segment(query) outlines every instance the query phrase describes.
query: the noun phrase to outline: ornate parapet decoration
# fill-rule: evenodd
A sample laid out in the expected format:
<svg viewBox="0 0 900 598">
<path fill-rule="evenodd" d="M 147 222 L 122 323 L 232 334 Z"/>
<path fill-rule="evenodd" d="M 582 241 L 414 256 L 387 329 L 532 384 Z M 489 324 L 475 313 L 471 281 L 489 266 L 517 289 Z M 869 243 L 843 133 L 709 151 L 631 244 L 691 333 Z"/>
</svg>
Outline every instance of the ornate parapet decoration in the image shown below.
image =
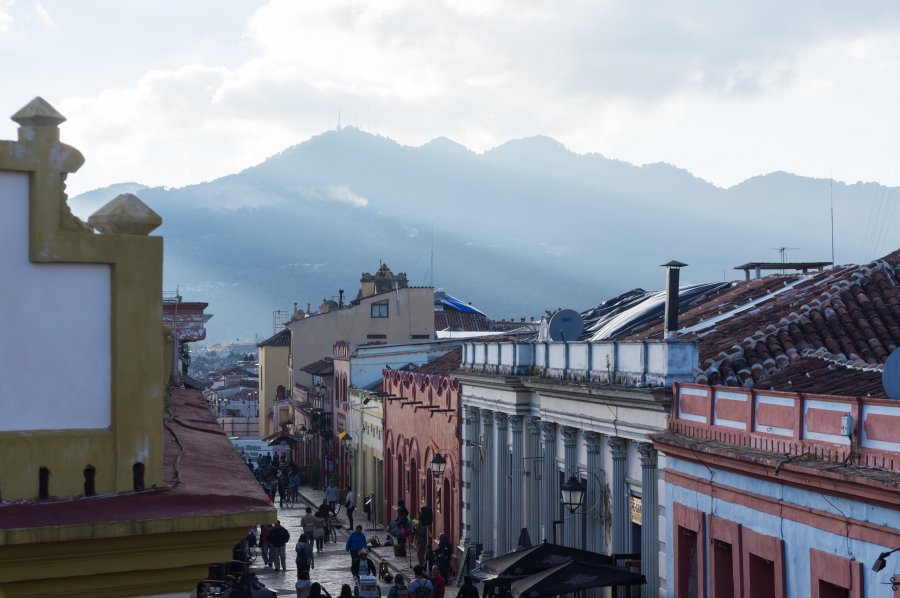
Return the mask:
<svg viewBox="0 0 900 598">
<path fill-rule="evenodd" d="M 66 119 L 41 98 L 36 98 L 11 118 L 19 125 L 17 141 L 0 141 L 0 250 L 0 274 L 8 281 L 3 293 L 10 307 L 1 314 L 0 352 L 14 373 L 0 382 L 0 500 L 55 498 L 123 492 L 163 484 L 163 414 L 166 377 L 164 373 L 162 323 L 162 238 L 146 236 L 162 223 L 160 217 L 133 195 L 120 195 L 90 217 L 88 225 L 72 214 L 66 201 L 65 178 L 85 162 L 79 151 L 60 142 L 59 125 Z"/>
</svg>

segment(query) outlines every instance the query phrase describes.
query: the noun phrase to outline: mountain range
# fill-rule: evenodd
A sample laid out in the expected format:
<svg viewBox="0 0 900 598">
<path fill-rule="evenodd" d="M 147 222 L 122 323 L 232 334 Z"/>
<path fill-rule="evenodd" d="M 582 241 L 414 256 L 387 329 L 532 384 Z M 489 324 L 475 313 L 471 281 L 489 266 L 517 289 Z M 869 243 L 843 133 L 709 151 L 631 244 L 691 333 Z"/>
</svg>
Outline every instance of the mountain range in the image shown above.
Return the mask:
<svg viewBox="0 0 900 598">
<path fill-rule="evenodd" d="M 72 211 L 83 218 L 120 193 L 133 192 L 164 218 L 159 234 L 165 235 L 165 290 L 179 290 L 184 299 L 210 302 L 209 342 L 261 339 L 273 334 L 273 312 L 337 297 L 339 288 L 354 298 L 361 272 L 374 272 L 383 261 L 395 272 L 406 271 L 412 285 L 432 285 L 476 306 L 493 318 L 537 318 L 547 309 L 566 307 L 582 310 L 631 288 L 662 288 L 665 272 L 658 265 L 675 258 L 691 265 L 682 271 L 682 283 L 736 279 L 735 266 L 752 261 L 777 262 L 783 246 L 787 261 L 831 261 L 831 204 L 834 212 L 834 244 L 837 263 L 866 261 L 896 249 L 900 227 L 898 190 L 873 183 L 848 184 L 778 172 L 752 178 L 726 190 L 663 162 L 639 166 L 594 154 L 576 154 L 547 136 L 515 140 L 478 154 L 444 137 L 414 148 L 352 127 L 325 132 L 236 174 L 181 188 L 150 187 L 125 182 L 71 198 Z"/>
</svg>

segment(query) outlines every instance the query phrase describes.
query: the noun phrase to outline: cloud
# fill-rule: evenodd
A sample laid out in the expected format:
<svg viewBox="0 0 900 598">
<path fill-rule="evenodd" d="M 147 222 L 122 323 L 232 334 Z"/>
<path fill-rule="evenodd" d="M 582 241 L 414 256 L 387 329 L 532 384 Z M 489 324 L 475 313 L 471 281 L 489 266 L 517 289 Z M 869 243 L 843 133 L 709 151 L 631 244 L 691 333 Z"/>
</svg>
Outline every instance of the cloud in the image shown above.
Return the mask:
<svg viewBox="0 0 900 598">
<path fill-rule="evenodd" d="M 326 190 L 325 197 L 331 200 L 341 203 L 346 203 L 358 207 L 367 207 L 369 202 L 368 199 L 352 191 L 349 186 L 342 185 L 340 186 L 331 186 Z"/>
<path fill-rule="evenodd" d="M 900 3 L 882 2 L 859 7 L 802 0 L 790 3 L 767 0 L 751 3 L 573 1 L 565 4 L 512 0 L 422 1 L 418 0 L 306 2 L 269 0 L 252 14 L 235 44 L 247 50 L 238 57 L 191 52 L 191 64 L 175 67 L 170 59 L 131 82 L 66 99 L 58 106 L 67 117 L 65 140 L 85 152 L 89 163 L 69 181 L 72 189 L 124 180 L 179 186 L 236 172 L 334 125 L 340 110 L 343 121 L 414 146 L 443 135 L 481 152 L 512 138 L 547 133 L 577 152 L 593 151 L 639 163 L 665 161 L 685 166 L 705 178 L 724 184 L 757 173 L 769 155 L 787 158 L 780 168 L 797 171 L 813 163 L 814 155 L 801 141 L 825 126 L 847 128 L 843 136 L 834 135 L 836 156 L 843 156 L 862 132 L 876 128 L 881 110 L 894 106 L 900 71 L 896 38 L 900 40 Z M 347 188 L 319 190 L 319 198 L 363 206 L 368 202 Z M 857 114 L 845 111 L 864 97 L 883 102 Z M 13 22 L 9 6 L 0 0 L 0 31 Z M 754 150 L 777 136 L 788 152 Z M 720 149 L 723 145 L 744 147 L 741 162 Z M 734 127 L 747 135 L 738 145 Z M 870 155 L 856 151 L 861 165 Z"/>
<path fill-rule="evenodd" d="M 35 13 L 39 20 L 46 26 L 50 28 L 56 28 L 56 24 L 54 20 L 50 14 L 40 1 L 35 1 L 33 5 Z"/>
<path fill-rule="evenodd" d="M 0 3 L 0 34 L 8 33 L 12 31 L 15 24 L 15 19 L 11 11 L 13 7 L 13 2 L 10 0 L 4 3 Z"/>
</svg>

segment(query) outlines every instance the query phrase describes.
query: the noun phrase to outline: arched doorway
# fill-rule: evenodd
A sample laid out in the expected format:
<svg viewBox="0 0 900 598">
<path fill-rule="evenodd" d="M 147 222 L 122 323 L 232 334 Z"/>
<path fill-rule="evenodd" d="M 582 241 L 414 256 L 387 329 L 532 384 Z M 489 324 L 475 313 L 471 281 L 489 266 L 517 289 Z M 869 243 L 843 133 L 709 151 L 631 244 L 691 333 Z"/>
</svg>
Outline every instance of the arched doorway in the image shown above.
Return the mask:
<svg viewBox="0 0 900 598">
<path fill-rule="evenodd" d="M 383 518 L 382 520 L 389 523 L 393 518 L 391 510 L 393 493 L 393 462 L 391 449 L 387 447 L 384 463 L 386 470 L 383 478 L 387 482 L 383 484 L 385 497 L 381 506 Z"/>
<path fill-rule="evenodd" d="M 441 498 L 442 504 L 441 506 L 443 519 L 443 533 L 446 533 L 451 542 L 455 542 L 457 539 L 453 529 L 453 520 L 452 515 L 454 507 L 453 504 L 453 497 L 451 493 L 450 479 L 444 478 L 442 486 Z"/>
<path fill-rule="evenodd" d="M 397 490 L 395 499 L 395 503 L 390 506 L 392 507 L 401 500 L 405 501 L 404 484 L 404 478 L 406 474 L 404 466 L 402 454 L 398 453 L 397 458 L 396 487 Z M 395 519 L 392 510 L 391 520 Z"/>
<path fill-rule="evenodd" d="M 421 498 L 419 491 L 419 480 L 417 463 L 415 459 L 411 459 L 410 464 L 410 504 L 407 505 L 409 510 L 413 517 L 417 518 L 418 516 L 420 506 Z"/>
</svg>

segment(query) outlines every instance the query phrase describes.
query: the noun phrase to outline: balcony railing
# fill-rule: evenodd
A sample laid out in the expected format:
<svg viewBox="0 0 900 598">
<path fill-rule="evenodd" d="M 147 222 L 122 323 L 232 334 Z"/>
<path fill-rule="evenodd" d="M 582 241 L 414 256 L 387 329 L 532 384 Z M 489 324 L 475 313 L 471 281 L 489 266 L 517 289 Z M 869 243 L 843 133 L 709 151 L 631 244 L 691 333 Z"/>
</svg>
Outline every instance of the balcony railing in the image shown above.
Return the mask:
<svg viewBox="0 0 900 598">
<path fill-rule="evenodd" d="M 605 342 L 505 342 L 473 341 L 464 343 L 461 368 L 470 371 L 503 375 L 536 376 L 590 383 L 650 387 L 670 387 L 674 382 L 691 381 L 698 366 L 698 349 L 695 341 L 670 340 L 666 341 Z"/>
</svg>

